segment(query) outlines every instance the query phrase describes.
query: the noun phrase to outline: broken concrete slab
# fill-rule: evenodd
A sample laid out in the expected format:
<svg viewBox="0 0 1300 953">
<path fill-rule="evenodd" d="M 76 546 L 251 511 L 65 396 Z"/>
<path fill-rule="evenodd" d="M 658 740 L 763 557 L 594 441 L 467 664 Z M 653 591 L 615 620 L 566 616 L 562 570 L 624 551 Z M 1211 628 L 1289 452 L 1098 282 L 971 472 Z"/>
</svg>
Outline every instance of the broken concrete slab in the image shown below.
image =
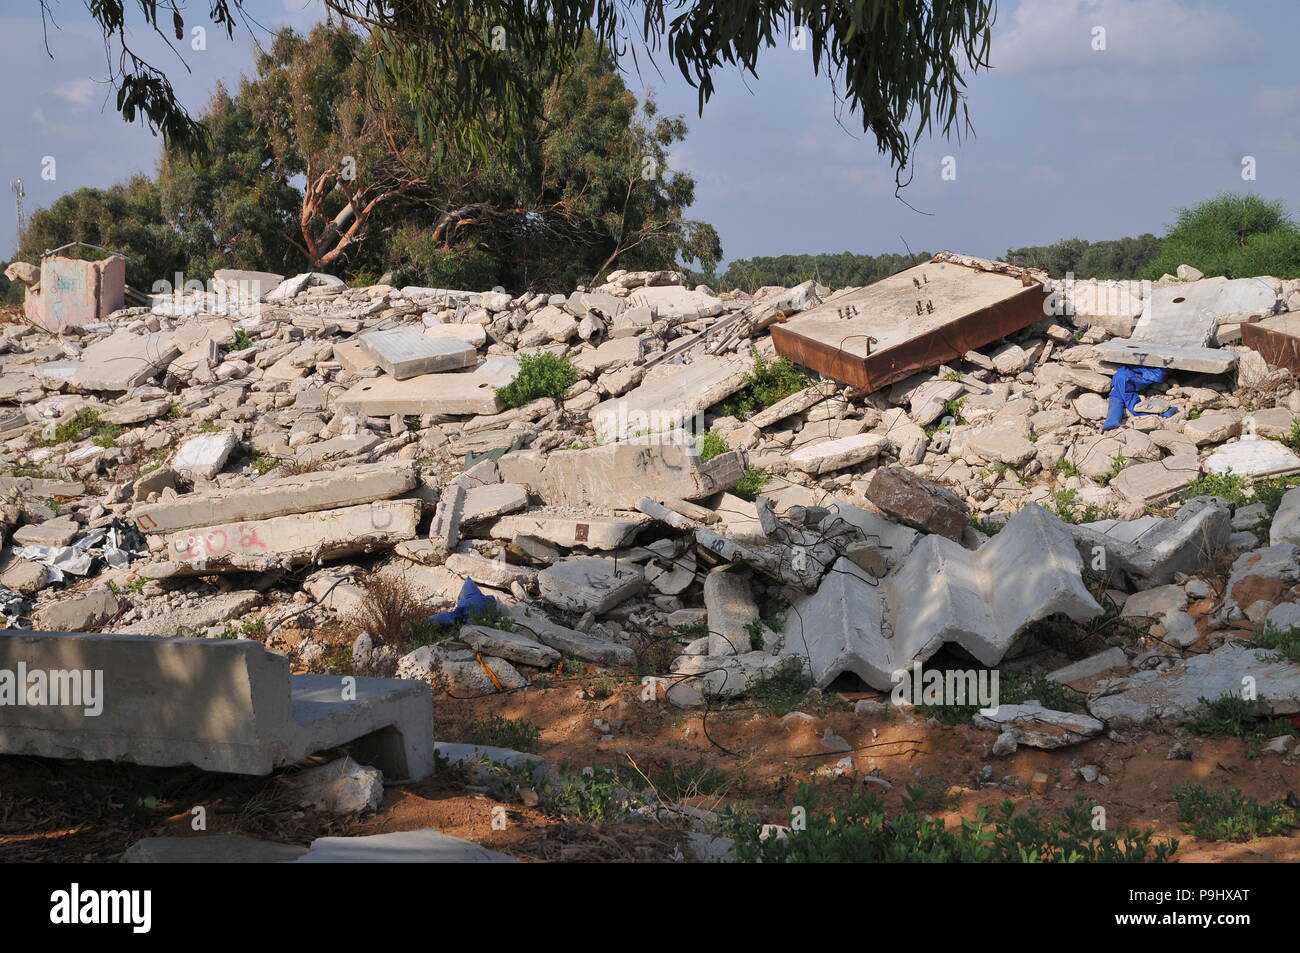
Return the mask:
<svg viewBox="0 0 1300 953">
<path fill-rule="evenodd" d="M 1078 744 L 1101 733 L 1104 729 L 1103 723 L 1087 715 L 1051 710 L 1039 704 L 1000 705 L 994 710 L 977 712 L 972 720 L 976 726 L 1002 732 L 1011 732 L 1017 743 L 1043 749 L 1054 749 Z"/>
<path fill-rule="evenodd" d="M 1204 461 L 1204 468 L 1208 473 L 1231 473 L 1247 477 L 1262 477 L 1300 471 L 1300 457 L 1281 442 L 1267 439 L 1243 439 L 1219 448 Z"/>
<path fill-rule="evenodd" d="M 576 557 L 561 561 L 540 571 L 538 575 L 539 592 L 542 598 L 559 608 L 579 614 L 587 612 L 601 614 L 640 592 L 644 586 L 644 573 L 641 567 L 611 559 L 598 557 Z"/>
<path fill-rule="evenodd" d="M 1096 345 L 1096 353 L 1099 360 L 1116 364 L 1173 369 L 1199 373 L 1222 374 L 1230 372 L 1237 365 L 1238 357 L 1237 352 L 1207 347 L 1182 347 L 1165 344 L 1159 341 L 1137 341 L 1130 339 L 1113 339 Z"/>
<path fill-rule="evenodd" d="M 623 395 L 610 398 L 590 409 L 589 418 L 598 438 L 604 442 L 614 442 L 639 434 L 653 434 L 682 429 L 702 431 L 703 427 L 692 427 L 695 416 L 744 387 L 753 363 L 740 356 L 700 358 L 688 364 L 662 363 L 650 369 L 637 387 Z"/>
<path fill-rule="evenodd" d="M 34 614 L 33 623 L 41 629 L 52 631 L 83 631 L 96 629 L 112 620 L 120 610 L 120 603 L 114 594 L 107 589 L 93 589 L 59 601 L 43 605 Z"/>
<path fill-rule="evenodd" d="M 508 454 L 497 462 L 503 481 L 523 484 L 546 504 L 628 509 L 636 506 L 637 500 L 646 495 L 658 503 L 668 499 L 698 499 L 729 488 L 745 476 L 745 454 L 733 451 L 702 461 L 694 440 L 682 430 L 675 435 L 651 435 L 582 450 L 524 451 Z"/>
<path fill-rule="evenodd" d="M 130 514 L 138 527 L 147 533 L 165 533 L 217 523 L 235 523 L 351 506 L 395 497 L 414 488 L 419 480 L 414 461 L 387 461 L 351 466 L 344 470 L 315 472 L 259 482 L 241 488 L 180 495 L 171 499 L 136 505 Z"/>
<path fill-rule="evenodd" d="M 715 296 L 678 286 L 640 287 L 626 298 L 626 308 L 648 307 L 661 319 L 686 321 L 717 316 L 724 310 L 723 302 Z"/>
<path fill-rule="evenodd" d="M 867 499 L 885 515 L 910 527 L 929 533 L 934 533 L 958 541 L 968 525 L 969 507 L 949 490 L 921 477 L 904 467 L 894 465 L 877 469 L 873 472 L 864 492 Z"/>
<path fill-rule="evenodd" d="M 483 847 L 475 843 L 451 836 L 432 829 L 426 829 L 353 837 L 324 837 L 313 840 L 309 850 L 290 862 L 301 863 L 519 863 L 515 858 Z"/>
<path fill-rule="evenodd" d="M 1209 347 L 1217 328 L 1226 324 L 1242 324 L 1253 318 L 1274 314 L 1279 304 L 1276 290 L 1266 281 L 1253 277 L 1233 280 L 1210 279 L 1153 289 L 1130 338 L 1155 343 L 1161 346 L 1200 348 Z"/>
<path fill-rule="evenodd" d="M 549 516 L 542 514 L 518 514 L 504 517 L 493 523 L 489 531 L 493 539 L 514 540 L 521 536 L 534 537 L 568 548 L 579 547 L 594 550 L 613 550 L 631 544 L 637 533 L 649 523 L 649 519 L 639 513 L 620 516 L 571 518 Z"/>
<path fill-rule="evenodd" d="M 235 863 L 278 863 L 290 861 L 306 853 L 308 848 L 293 844 L 276 842 L 237 834 L 203 834 L 192 836 L 163 836 L 142 838 L 127 848 L 120 858 L 121 863 L 153 863 L 170 864 L 183 863 L 206 864 Z"/>
<path fill-rule="evenodd" d="M 875 458 L 890 445 L 883 435 L 863 433 L 836 439 L 821 441 L 804 445 L 785 458 L 791 466 L 811 475 L 818 475 L 853 466 Z"/>
<path fill-rule="evenodd" d="M 362 348 L 388 375 L 397 380 L 404 380 L 418 376 L 471 367 L 477 363 L 477 349 L 473 346 L 451 338 L 428 337 L 415 327 L 409 326 L 364 333 L 359 338 Z"/>
<path fill-rule="evenodd" d="M 1247 679 L 1253 679 L 1254 697 L 1260 700 L 1269 714 L 1279 716 L 1300 713 L 1300 665 L 1278 657 L 1273 653 L 1237 643 L 1230 643 L 1213 651 L 1188 658 L 1182 664 L 1163 671 L 1143 671 L 1098 685 L 1088 702 L 1088 711 L 1111 728 L 1122 730 L 1159 723 L 1171 726 L 1191 722 L 1204 707 L 1204 700 L 1213 701 L 1225 695 L 1240 697 Z"/>
<path fill-rule="evenodd" d="M 462 626 L 458 637 L 473 649 L 488 655 L 503 658 L 511 662 L 541 668 L 551 667 L 561 661 L 561 654 L 554 649 L 522 633 L 502 630 L 479 625 Z"/>
<path fill-rule="evenodd" d="M 263 520 L 215 525 L 172 533 L 167 538 L 166 551 L 170 559 L 192 573 L 217 572 L 227 569 L 259 571 L 305 565 L 329 559 L 385 548 L 415 537 L 420 507 L 419 501 L 410 500 L 384 500 L 368 504 Z"/>
<path fill-rule="evenodd" d="M 552 622 L 536 609 L 516 604 L 508 604 L 503 609 L 519 630 L 533 635 L 537 640 L 561 653 L 565 656 L 601 664 L 630 666 L 636 664 L 636 654 L 631 647 L 583 633 Z"/>
<path fill-rule="evenodd" d="M 919 371 L 938 366 L 1044 318 L 1047 293 L 1041 282 L 1022 269 L 962 256 L 943 255 L 855 291 L 847 292 L 770 328 L 777 353 L 838 380 L 871 392 Z"/>
<path fill-rule="evenodd" d="M 6 754 L 89 760 L 117 760 L 162 767 L 191 764 L 204 770 L 261 776 L 313 753 L 353 742 L 355 756 L 378 767 L 392 780 L 422 778 L 433 771 L 433 729 L 431 697 L 425 684 L 397 680 L 289 674 L 289 660 L 251 640 L 161 639 L 148 636 L 23 631 L 0 639 L 0 669 L 103 673 L 94 698 L 85 694 L 71 704 L 0 705 L 0 751 Z M 104 704 L 103 686 L 108 686 L 112 704 Z"/>
<path fill-rule="evenodd" d="M 174 345 L 171 332 L 160 332 L 142 335 L 119 330 L 108 337 L 89 346 L 81 353 L 81 366 L 70 382 L 77 388 L 83 390 L 126 391 L 152 378 L 181 354 L 180 349 Z"/>
<path fill-rule="evenodd" d="M 1155 504 L 1171 497 L 1198 477 L 1201 471 L 1200 460 L 1193 454 L 1176 454 L 1159 461 L 1127 466 L 1110 482 L 1109 487 L 1118 492 L 1132 503 L 1143 506 Z"/>
<path fill-rule="evenodd" d="M 521 484 L 509 483 L 487 485 L 470 487 L 466 489 L 461 519 L 462 525 L 469 525 L 497 518 L 526 508 L 528 504 L 528 488 Z"/>
<path fill-rule="evenodd" d="M 1300 547 L 1300 486 L 1289 490 L 1284 494 L 1270 526 L 1269 545 L 1275 546 L 1286 542 Z"/>
<path fill-rule="evenodd" d="M 1138 590 L 1169 584 L 1178 573 L 1195 573 L 1217 551 L 1225 546 L 1232 531 L 1231 506 L 1222 498 L 1203 496 L 1186 502 L 1172 518 L 1144 517 L 1132 521 L 1107 520 L 1069 526 L 1083 562 L 1097 570 L 1114 574 Z"/>
<path fill-rule="evenodd" d="M 396 414 L 406 415 L 439 414 L 457 415 L 496 414 L 504 407 L 496 393 L 496 388 L 506 386 L 514 376 L 485 366 L 472 373 L 444 373 L 423 375 L 400 381 L 387 376 L 358 381 L 336 399 L 336 406 L 342 409 L 351 409 L 366 416 L 386 417 Z"/>
</svg>

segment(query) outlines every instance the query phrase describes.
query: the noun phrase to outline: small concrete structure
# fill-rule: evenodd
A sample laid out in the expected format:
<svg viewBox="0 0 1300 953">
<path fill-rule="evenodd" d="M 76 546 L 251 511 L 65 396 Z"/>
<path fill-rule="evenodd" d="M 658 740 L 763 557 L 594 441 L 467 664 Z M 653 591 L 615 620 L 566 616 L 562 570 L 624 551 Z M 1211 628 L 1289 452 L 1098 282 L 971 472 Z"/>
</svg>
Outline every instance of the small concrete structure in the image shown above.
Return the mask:
<svg viewBox="0 0 1300 953">
<path fill-rule="evenodd" d="M 403 680 L 290 674 L 288 660 L 253 641 L 24 631 L 0 637 L 0 673 L 11 673 L 30 700 L 33 673 L 45 673 L 50 691 L 45 704 L 0 704 L 0 752 L 44 757 L 120 761 L 155 766 L 193 765 L 205 770 L 262 776 L 320 751 L 351 743 L 356 759 L 380 768 L 389 779 L 420 779 L 434 771 L 432 699 L 426 684 Z M 91 691 L 62 696 L 63 704 L 53 704 L 54 673 L 90 675 L 76 680 Z"/>
<path fill-rule="evenodd" d="M 46 330 L 57 333 L 69 327 L 77 327 L 104 319 L 112 312 L 123 306 L 125 289 L 125 259 L 117 254 L 95 261 L 86 261 L 50 254 L 41 260 L 39 285 L 27 288 L 24 309 L 29 319 Z"/>
</svg>

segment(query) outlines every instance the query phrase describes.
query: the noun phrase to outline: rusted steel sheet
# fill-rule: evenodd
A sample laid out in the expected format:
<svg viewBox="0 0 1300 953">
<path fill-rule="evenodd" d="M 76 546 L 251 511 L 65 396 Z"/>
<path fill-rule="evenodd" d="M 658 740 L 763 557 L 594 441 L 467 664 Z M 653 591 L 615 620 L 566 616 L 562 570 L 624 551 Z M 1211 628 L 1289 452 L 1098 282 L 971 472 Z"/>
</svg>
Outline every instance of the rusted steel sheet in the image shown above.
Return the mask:
<svg viewBox="0 0 1300 953">
<path fill-rule="evenodd" d="M 937 258 L 853 292 L 840 295 L 771 329 L 777 353 L 844 383 L 872 392 L 919 371 L 930 369 L 1046 318 L 1046 292 L 1041 282 L 1027 274 L 1004 274 L 1005 266 L 970 258 L 956 261 Z"/>
<path fill-rule="evenodd" d="M 1300 314 L 1283 314 L 1242 325 L 1242 343 L 1260 354 L 1268 364 L 1285 368 L 1300 376 Z"/>
</svg>

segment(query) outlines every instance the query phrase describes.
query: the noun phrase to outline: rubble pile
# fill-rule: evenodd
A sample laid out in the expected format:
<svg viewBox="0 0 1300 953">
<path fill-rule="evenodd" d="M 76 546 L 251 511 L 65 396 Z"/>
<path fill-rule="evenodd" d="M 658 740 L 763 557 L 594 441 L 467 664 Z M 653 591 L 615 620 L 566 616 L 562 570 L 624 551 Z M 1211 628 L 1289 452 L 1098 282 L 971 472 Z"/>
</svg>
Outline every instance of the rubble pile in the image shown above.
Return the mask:
<svg viewBox="0 0 1300 953">
<path fill-rule="evenodd" d="M 1011 705 L 982 725 L 1049 748 L 1098 733 L 1187 716 L 1197 698 L 1253 674 L 1279 715 L 1300 710 L 1300 665 L 1238 644 L 1261 625 L 1300 623 L 1300 488 L 1272 500 L 1250 498 L 1252 482 L 1300 474 L 1300 391 L 1294 374 L 1242 343 L 1253 325 L 1300 309 L 1300 281 L 1167 278 L 1140 294 L 1099 283 L 1083 285 L 961 256 L 942 256 L 867 289 L 765 288 L 752 295 L 687 288 L 675 272 L 612 272 L 603 284 L 558 295 L 347 285 L 332 276 L 220 273 L 210 289 L 162 296 L 50 332 L 19 323 L 0 327 L 0 521 L 5 533 L 0 600 L 10 628 L 254 639 L 291 658 L 295 671 L 420 679 L 459 698 L 515 690 L 568 659 L 645 671 L 650 657 L 672 660 L 645 679 L 651 696 L 684 706 L 737 695 L 794 657 L 820 689 L 849 676 L 888 692 L 895 673 L 945 652 L 991 667 L 1037 648 L 1036 624 L 1052 617 L 1082 626 L 1113 610 L 1152 623 L 1143 642 L 1107 648 L 1097 659 L 1060 656 L 1062 682 L 1089 685 L 1091 717 Z M 446 614 L 421 629 L 363 627 L 381 584 Z M 758 387 L 781 356 L 782 387 Z M 546 383 L 541 354 L 566 376 Z"/>
</svg>

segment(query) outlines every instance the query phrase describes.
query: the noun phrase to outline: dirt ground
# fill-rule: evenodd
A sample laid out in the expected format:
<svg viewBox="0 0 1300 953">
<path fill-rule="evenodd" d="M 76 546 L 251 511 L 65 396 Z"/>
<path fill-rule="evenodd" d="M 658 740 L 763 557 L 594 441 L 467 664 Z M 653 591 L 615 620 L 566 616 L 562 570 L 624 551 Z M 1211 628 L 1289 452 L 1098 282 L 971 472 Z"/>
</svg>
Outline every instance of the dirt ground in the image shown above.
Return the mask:
<svg viewBox="0 0 1300 953">
<path fill-rule="evenodd" d="M 475 699 L 435 698 L 438 737 L 459 738 L 462 727 L 494 716 L 529 720 L 541 727 L 537 752 L 566 773 L 591 765 L 627 765 L 650 775 L 667 764 L 706 766 L 717 772 L 710 792 L 687 800 L 709 811 L 731 804 L 747 806 L 772 823 L 788 822 L 801 783 L 813 784 L 823 806 L 841 803 L 855 791 L 871 791 L 896 808 L 907 786 L 929 777 L 940 792 L 946 785 L 952 808 L 934 813 L 950 825 L 1008 797 L 1021 809 L 1061 810 L 1081 794 L 1106 807 L 1109 830 L 1152 828 L 1158 838 L 1178 838 L 1178 862 L 1300 861 L 1300 837 L 1271 837 L 1244 844 L 1199 841 L 1181 830 L 1168 791 L 1182 780 L 1241 791 L 1266 801 L 1300 788 L 1300 777 L 1276 755 L 1249 757 L 1243 741 L 1152 732 L 1122 744 L 1102 737 L 1058 752 L 1022 748 L 1010 757 L 987 761 L 984 753 L 996 735 L 975 727 L 938 725 L 907 709 L 855 714 L 851 702 L 876 693 L 829 693 L 800 708 L 812 717 L 773 717 L 741 705 L 704 713 L 641 700 L 636 676 L 588 668 L 582 675 L 557 676 L 546 686 Z M 119 764 L 59 762 L 33 758 L 0 757 L 0 861 L 111 861 L 136 839 L 153 834 L 190 835 L 193 805 L 207 808 L 207 833 L 234 832 L 305 844 L 316 836 L 378 833 L 431 827 L 529 861 L 669 861 L 685 844 L 682 830 L 659 824 L 584 824 L 477 784 L 461 769 L 448 769 L 418 784 L 390 787 L 377 814 L 333 819 L 281 802 L 275 779 L 214 775 L 190 769 L 151 769 Z M 820 738 L 828 727 L 851 744 L 852 752 L 828 752 Z M 1074 769 L 1096 764 L 1109 782 L 1085 784 Z M 976 779 L 982 765 L 992 763 L 995 788 L 980 788 Z M 1165 759 L 1176 739 L 1193 751 L 1191 760 Z M 1029 781 L 1037 771 L 1048 775 L 1046 792 L 1032 792 Z M 853 757 L 853 771 L 837 776 L 833 766 L 844 757 Z M 505 827 L 492 821 L 497 804 L 505 807 Z M 861 780 L 868 774 L 890 783 L 891 789 Z M 608 735 L 592 725 L 597 718 L 613 726 Z"/>
</svg>

